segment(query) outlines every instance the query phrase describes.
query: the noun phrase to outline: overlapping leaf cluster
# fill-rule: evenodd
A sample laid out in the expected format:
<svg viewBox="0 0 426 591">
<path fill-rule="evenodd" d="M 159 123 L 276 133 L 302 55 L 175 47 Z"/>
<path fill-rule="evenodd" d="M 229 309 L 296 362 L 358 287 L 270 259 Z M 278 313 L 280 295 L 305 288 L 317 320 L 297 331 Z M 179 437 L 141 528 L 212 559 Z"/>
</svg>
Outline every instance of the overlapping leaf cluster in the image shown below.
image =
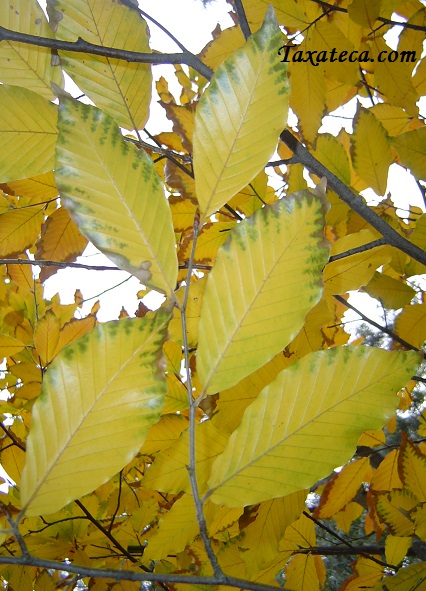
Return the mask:
<svg viewBox="0 0 426 591">
<path fill-rule="evenodd" d="M 243 7 L 253 34 L 245 41 L 239 25 L 215 33 L 198 58 L 215 72 L 209 81 L 194 68 L 174 67 L 182 95 L 176 100 L 163 76 L 156 80 L 156 90 L 174 131 L 158 133 L 149 149 L 140 132 L 149 123 L 152 75 L 149 64 L 85 53 L 0 40 L 0 124 L 3 146 L 0 162 L 0 357 L 4 359 L 2 415 L 1 465 L 15 484 L 2 496 L 1 575 L 12 589 L 54 589 L 62 575 L 48 566 L 7 564 L 7 558 L 27 549 L 30 555 L 95 568 L 155 573 L 161 583 L 169 573 L 192 574 L 196 585 L 213 572 L 272 586 L 282 579 L 294 591 L 330 586 L 332 567 L 322 559 L 317 523 L 332 519 L 347 540 L 334 553 L 350 547 L 358 558 L 342 589 L 412 589 L 426 578 L 425 562 L 398 570 L 413 545 L 426 542 L 425 416 L 412 376 L 419 373 L 426 330 L 421 261 L 389 245 L 377 230 L 341 200 L 318 180 L 279 138 L 290 106 L 298 121 L 293 133 L 325 167 L 355 192 L 370 188 L 379 196 L 372 210 L 411 245 L 426 247 L 426 214 L 407 199 L 407 210 L 397 210 L 386 190 L 389 167 L 394 161 L 410 170 L 423 194 L 426 166 L 426 133 L 418 102 L 426 86 L 425 60 L 420 59 L 426 12 L 420 2 L 354 2 L 335 5 L 309 1 L 248 1 L 234 3 L 236 23 Z M 150 53 L 147 24 L 131 2 L 84 0 L 47 0 L 49 22 L 35 0 L 13 0 L 0 6 L 0 25 L 6 29 L 58 41 L 85 42 L 102 48 Z M 43 283 L 63 265 L 75 261 L 89 242 L 145 286 L 166 296 L 159 310 L 149 313 L 142 302 L 135 314 L 99 324 L 97 303 L 85 317 L 77 313 L 84 299 L 77 285 L 74 305 L 43 298 Z M 391 51 L 383 37 L 396 13 L 407 21 L 398 39 L 397 51 L 416 50 L 418 62 L 282 63 L 282 46 L 295 38 L 301 51 Z M 387 350 L 350 342 L 342 318 L 351 290 L 362 290 L 377 300 L 394 319 Z M 343 129 L 336 136 L 318 131 L 325 116 L 354 97 L 360 98 L 351 133 Z M 136 589 L 140 583 L 85 577 L 90 589 Z M 95 106 L 74 99 L 62 88 L 65 71 Z M 364 545 L 375 536 L 365 552 L 349 538 L 353 523 L 361 523 Z M 405 410 L 419 421 L 407 436 L 396 423 Z M 38 276 L 28 263 L 35 258 L 42 266 Z"/>
</svg>

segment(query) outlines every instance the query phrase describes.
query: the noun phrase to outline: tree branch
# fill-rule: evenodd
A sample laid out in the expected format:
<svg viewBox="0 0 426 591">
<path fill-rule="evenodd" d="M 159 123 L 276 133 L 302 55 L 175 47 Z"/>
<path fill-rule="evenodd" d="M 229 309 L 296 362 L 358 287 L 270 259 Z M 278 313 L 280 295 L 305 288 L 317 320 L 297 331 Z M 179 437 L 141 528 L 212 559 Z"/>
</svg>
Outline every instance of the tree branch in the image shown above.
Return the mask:
<svg viewBox="0 0 426 591">
<path fill-rule="evenodd" d="M 363 320 L 373 326 L 393 339 L 408 349 L 416 351 L 420 351 L 421 350 L 409 343 L 387 328 L 377 323 L 373 320 L 369 318 L 352 305 L 339 295 L 334 295 L 334 298 L 348 308 L 352 310 L 358 314 Z"/>
<path fill-rule="evenodd" d="M 410 29 L 426 32 L 426 27 L 405 22 L 391 21 L 393 20 L 385 18 L 378 16 L 377 20 L 385 24 L 393 26 L 400 26 L 405 28 Z M 327 8 L 331 11 L 346 13 L 349 11 L 344 8 L 339 6 L 335 6 L 326 2 L 322 0 L 310 0 L 320 5 L 325 8 Z"/>
<path fill-rule="evenodd" d="M 373 227 L 382 234 L 388 244 L 394 246 L 414 259 L 426 265 L 426 254 L 423 250 L 412 243 L 399 234 L 388 224 L 370 208 L 360 196 L 354 194 L 345 184 L 314 157 L 310 153 L 293 135 L 287 128 L 280 135 L 281 140 L 292 150 L 299 161 L 302 164 L 312 173 L 321 178 L 325 176 L 327 180 L 327 184 L 351 209 L 357 213 Z"/>
<path fill-rule="evenodd" d="M 0 264 L 12 265 L 17 264 L 23 265 L 50 266 L 54 266 L 59 267 L 64 269 L 69 267 L 82 269 L 89 270 L 112 271 L 124 271 L 117 267 L 101 266 L 91 265 L 87 265 L 79 263 L 67 262 L 37 260 L 21 259 L 0 259 Z"/>
<path fill-rule="evenodd" d="M 59 571 L 63 571 L 77 574 L 80 577 L 91 577 L 112 579 L 118 581 L 124 580 L 138 582 L 175 583 L 194 585 L 208 585 L 215 586 L 226 585 L 230 587 L 252 591 L 290 591 L 284 587 L 266 585 L 225 575 L 223 581 L 219 581 L 215 576 L 180 575 L 155 573 L 142 573 L 126 570 L 100 569 L 70 564 L 63 562 L 37 558 L 32 556 L 24 557 L 4 556 L 0 556 L 0 564 L 9 564 L 21 566 L 32 566 Z"/>
<path fill-rule="evenodd" d="M 251 36 L 251 32 L 250 27 L 248 23 L 244 8 L 241 0 L 234 0 L 234 4 L 238 19 L 239 24 L 242 32 L 246 40 Z"/>
<path fill-rule="evenodd" d="M 13 31 L 0 26 L 0 41 L 9 41 L 49 48 L 55 50 L 60 50 L 81 53 L 86 53 L 116 59 L 120 59 L 129 62 L 145 63 L 154 65 L 171 64 L 185 64 L 193 68 L 209 80 L 213 73 L 199 58 L 190 52 L 174 53 L 143 53 L 130 51 L 97 45 L 87 42 L 80 38 L 74 42 L 63 41 L 55 39 L 37 36 Z"/>
</svg>

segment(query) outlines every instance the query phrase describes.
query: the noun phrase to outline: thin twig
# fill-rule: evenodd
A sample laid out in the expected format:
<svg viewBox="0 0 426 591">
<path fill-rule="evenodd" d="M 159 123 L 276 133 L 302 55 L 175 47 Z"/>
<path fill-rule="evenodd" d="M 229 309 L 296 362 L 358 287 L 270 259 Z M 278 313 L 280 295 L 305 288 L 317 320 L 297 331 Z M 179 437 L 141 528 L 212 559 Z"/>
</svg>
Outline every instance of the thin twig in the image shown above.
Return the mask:
<svg viewBox="0 0 426 591">
<path fill-rule="evenodd" d="M 398 569 L 395 566 L 382 561 L 369 554 L 364 551 L 358 553 L 354 552 L 354 548 L 351 543 L 346 540 L 338 534 L 326 526 L 321 522 L 312 516 L 307 512 L 303 510 L 303 515 L 304 515 L 311 520 L 318 526 L 331 535 L 337 539 L 343 544 L 350 548 L 353 554 L 358 554 L 384 567 L 394 569 Z"/>
<path fill-rule="evenodd" d="M 405 22 L 391 21 L 393 20 L 382 17 L 379 17 L 376 19 L 385 24 L 393 26 L 400 26 L 407 29 L 411 29 L 426 32 L 426 27 Z M 333 11 L 345 13 L 347 14 L 348 10 L 339 6 L 332 5 L 327 2 L 323 0 L 310 0 L 320 5 Z"/>
<path fill-rule="evenodd" d="M 129 62 L 143 63 L 155 65 L 172 64 L 185 64 L 195 69 L 205 77 L 209 79 L 213 74 L 212 70 L 193 54 L 189 52 L 177 53 L 147 53 L 137 52 L 96 45 L 79 38 L 74 42 L 70 42 L 13 31 L 4 27 L 0 27 L 0 41 L 7 41 L 23 43 L 35 46 L 46 47 L 50 49 L 98 55 L 115 59 L 120 59 Z"/>
<path fill-rule="evenodd" d="M 30 558 L 30 554 L 28 550 L 27 546 L 18 528 L 17 523 L 13 519 L 8 513 L 7 510 L 3 510 L 4 514 L 9 524 L 12 533 L 18 543 L 22 553 L 22 558 L 26 559 Z"/>
<path fill-rule="evenodd" d="M 16 439 L 15 435 L 8 429 L 7 429 L 3 423 L 4 422 L 0 422 L 0 427 L 5 433 L 12 441 L 14 445 L 21 449 L 22 451 L 26 451 L 26 447 Z"/>
<path fill-rule="evenodd" d="M 409 343 L 387 328 L 379 324 L 370 318 L 366 316 L 351 304 L 339 295 L 334 295 L 334 298 L 348 308 L 352 310 L 358 314 L 363 320 L 373 326 L 393 339 L 408 349 L 416 351 L 419 351 L 420 349 Z"/>
<path fill-rule="evenodd" d="M 370 250 L 376 247 L 382 246 L 387 244 L 385 238 L 381 238 L 376 240 L 357 247 L 355 247 L 344 252 L 334 255 L 330 256 L 328 263 L 332 262 L 360 253 Z"/>
<path fill-rule="evenodd" d="M 53 266 L 65 269 L 69 267 L 83 269 L 87 270 L 110 271 L 124 271 L 116 267 L 103 266 L 91 265 L 87 265 L 79 263 L 67 262 L 37 260 L 21 259 L 0 259 L 0 264 L 12 265 L 16 264 L 25 265 L 34 265 L 44 267 Z"/>
<path fill-rule="evenodd" d="M 120 506 L 122 489 L 122 469 L 119 474 L 119 487 L 118 492 L 117 501 L 114 513 L 112 516 L 108 529 L 109 533 L 111 533 L 112 528 Z"/>
<path fill-rule="evenodd" d="M 189 416 L 189 461 L 188 472 L 193 495 L 199 529 L 202 540 L 216 579 L 219 581 L 224 581 L 224 574 L 218 562 L 208 535 L 206 522 L 204 517 L 203 504 L 201 500 L 196 473 L 196 445 L 195 441 L 196 415 L 198 401 L 194 401 L 192 391 L 192 386 L 187 329 L 187 322 L 186 313 L 196 246 L 198 236 L 200 228 L 200 223 L 199 212 L 197 211 L 194 217 L 193 228 L 193 242 L 190 257 L 188 263 L 188 270 L 186 278 L 186 285 L 184 295 L 183 302 L 179 307 L 181 315 L 182 334 L 184 349 L 184 356 L 186 372 L 186 381 L 188 397 L 188 402 L 190 411 Z"/>
</svg>

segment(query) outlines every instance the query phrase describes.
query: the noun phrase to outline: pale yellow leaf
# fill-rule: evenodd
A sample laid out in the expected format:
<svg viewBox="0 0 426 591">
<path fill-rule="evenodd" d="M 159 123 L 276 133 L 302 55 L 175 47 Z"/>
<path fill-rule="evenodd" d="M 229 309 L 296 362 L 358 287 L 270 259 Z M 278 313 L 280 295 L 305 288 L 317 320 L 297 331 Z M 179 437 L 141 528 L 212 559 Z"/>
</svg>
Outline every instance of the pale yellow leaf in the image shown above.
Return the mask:
<svg viewBox="0 0 426 591">
<path fill-rule="evenodd" d="M 280 0 L 245 0 L 244 7 L 249 24 L 255 29 L 259 27 L 263 20 L 267 11 L 268 6 L 272 5 L 277 16 L 278 22 L 282 25 L 289 27 L 294 27 L 299 28 L 310 23 L 300 3 L 295 0 L 286 0 L 285 4 Z"/>
<path fill-rule="evenodd" d="M 40 357 L 42 365 L 46 366 L 50 364 L 54 358 L 57 352 L 60 333 L 60 324 L 54 313 L 49 309 L 44 316 L 38 320 L 34 332 L 34 342 L 37 352 Z"/>
<path fill-rule="evenodd" d="M 59 51 L 64 70 L 68 73 L 82 91 L 99 107 L 114 118 L 120 126 L 130 130 L 143 128 L 148 118 L 151 95 L 151 70 L 148 64 L 129 62 L 89 54 Z M 80 37 L 87 42 L 102 46 L 143 53 L 150 53 L 148 27 L 138 12 L 127 7 L 118 2 L 99 0 L 48 0 L 48 6 L 56 25 L 56 39 L 75 42 Z"/>
<path fill-rule="evenodd" d="M 244 37 L 239 26 L 233 26 L 219 32 L 217 36 L 204 47 L 199 56 L 207 66 L 214 70 L 238 48 L 244 45 Z"/>
<path fill-rule="evenodd" d="M 182 432 L 188 428 L 188 418 L 182 415 L 172 414 L 168 414 L 163 416 L 162 416 L 159 422 L 151 427 L 144 444 L 141 449 L 141 454 L 152 455 L 169 447 L 174 444 Z"/>
<path fill-rule="evenodd" d="M 60 87 L 64 84 L 60 65 L 53 66 L 52 49 L 29 44 L 2 41 L 0 45 L 0 82 L 20 86 L 37 93 L 45 98 L 50 100 L 55 98 L 52 90 L 51 81 Z M 39 4 L 31 0 L 14 0 L 13 3 L 5 1 L 0 3 L 0 26 L 22 33 L 50 39 L 55 37 Z"/>
<path fill-rule="evenodd" d="M 264 389 L 247 409 L 239 426 L 232 434 L 225 450 L 214 462 L 209 482 L 210 494 L 213 502 L 234 506 L 253 503 L 288 494 L 303 487 L 308 488 L 319 479 L 329 474 L 332 469 L 347 462 L 352 455 L 360 435 L 366 429 L 378 428 L 393 414 L 398 404 L 396 393 L 414 373 L 419 363 L 419 355 L 414 352 L 399 352 L 352 346 L 311 353 L 280 373 L 273 383 Z"/>
<path fill-rule="evenodd" d="M 207 280 L 207 285 L 202 305 L 199 327 L 199 346 L 197 356 L 198 373 L 207 393 L 211 394 L 229 388 L 258 369 L 288 345 L 302 327 L 305 315 L 320 299 L 322 291 L 322 269 L 328 257 L 328 247 L 322 235 L 323 221 L 323 202 L 306 190 L 266 206 L 236 226 L 230 233 L 230 238 L 219 251 L 217 261 Z"/>
<path fill-rule="evenodd" d="M 170 295 L 175 288 L 177 273 L 177 260 L 175 248 L 175 239 L 170 210 L 164 194 L 163 184 L 148 156 L 123 140 L 113 119 L 98 109 L 65 98 L 60 107 L 59 136 L 55 174 L 62 201 L 82 233 L 119 267 L 136 276 L 142 283 Z"/>
<path fill-rule="evenodd" d="M 2 149 L 0 159 L 0 182 L 6 182 L 33 176 L 51 171 L 54 165 L 54 150 L 57 137 L 57 107 L 39 95 L 29 90 L 15 86 L 4 85 L 0 85 L 0 128 L 2 139 Z"/>
<path fill-rule="evenodd" d="M 309 555 L 299 555 L 293 556 L 289 564 L 285 567 L 286 581 L 285 585 L 287 589 L 297 591 L 319 591 L 320 587 L 315 562 L 316 557 L 308 554 Z"/>
<path fill-rule="evenodd" d="M 194 169 L 197 195 L 203 220 L 215 212 L 257 175 L 275 149 L 279 134 L 285 125 L 287 115 L 289 90 L 285 65 L 281 63 L 278 53 L 282 37 L 271 8 L 260 31 L 251 36 L 242 48 L 235 51 L 217 70 L 197 107 L 195 120 L 194 145 Z"/>
<path fill-rule="evenodd" d="M 166 387 L 162 371 L 161 350 L 170 313 L 163 310 L 140 319 L 126 319 L 99 325 L 90 333 L 64 349 L 48 369 L 44 377 L 42 394 L 37 400 L 32 410 L 33 420 L 27 443 L 27 459 L 21 481 L 21 494 L 22 504 L 28 516 L 55 512 L 74 499 L 88 493 L 108 480 L 125 466 L 139 450 L 151 425 L 159 419 L 163 407 Z"/>
<path fill-rule="evenodd" d="M 386 190 L 388 173 L 389 167 L 393 160 L 387 133 L 384 127 L 375 117 L 370 110 L 359 107 L 354 120 L 354 132 L 352 138 L 352 157 L 354 169 L 361 178 L 379 195 L 384 195 Z"/>
<path fill-rule="evenodd" d="M 361 516 L 364 510 L 363 506 L 356 502 L 352 501 L 347 504 L 345 508 L 334 515 L 333 518 L 339 528 L 347 534 L 349 534 L 350 528 L 353 522 Z"/>
</svg>

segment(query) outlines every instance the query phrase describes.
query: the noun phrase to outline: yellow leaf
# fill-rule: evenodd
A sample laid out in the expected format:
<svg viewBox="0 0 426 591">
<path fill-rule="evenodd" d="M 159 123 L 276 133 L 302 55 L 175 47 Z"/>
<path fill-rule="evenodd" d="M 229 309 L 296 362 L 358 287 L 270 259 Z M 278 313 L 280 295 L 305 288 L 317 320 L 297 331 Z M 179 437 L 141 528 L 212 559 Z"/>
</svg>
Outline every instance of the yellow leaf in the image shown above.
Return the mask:
<svg viewBox="0 0 426 591">
<path fill-rule="evenodd" d="M 364 285 L 368 284 L 378 267 L 388 262 L 391 257 L 390 250 L 385 246 L 380 246 L 333 261 L 327 264 L 324 270 L 324 286 L 326 294 L 342 294 L 348 291 L 357 289 Z M 377 235 L 366 229 L 353 234 L 350 234 L 336 241 L 332 246 L 331 255 L 337 255 L 377 239 Z"/>
<path fill-rule="evenodd" d="M 213 70 L 214 70 L 238 48 L 242 47 L 245 42 L 244 37 L 239 26 L 233 26 L 219 32 L 217 36 L 204 47 L 199 56 L 205 64 Z"/>
<path fill-rule="evenodd" d="M 385 523 L 389 528 L 390 532 L 394 535 L 401 536 L 412 536 L 415 532 L 413 523 L 407 515 L 418 503 L 418 498 L 405 489 L 400 490 L 393 490 L 388 494 L 378 495 L 376 503 L 377 513 L 381 521 Z"/>
<path fill-rule="evenodd" d="M 365 286 L 364 291 L 373 297 L 381 301 L 386 308 L 399 309 L 410 302 L 412 298 L 416 295 L 416 291 L 406 283 L 379 272 L 375 272 L 369 283 Z"/>
<path fill-rule="evenodd" d="M 182 382 L 174 375 L 167 374 L 166 378 L 167 390 L 166 394 L 165 405 L 163 413 L 165 414 L 170 413 L 174 413 L 188 408 L 188 396 L 186 388 Z"/>
<path fill-rule="evenodd" d="M 385 544 L 385 558 L 387 563 L 397 566 L 405 557 L 412 543 L 412 537 L 408 537 L 394 536 L 390 534 L 386 537 Z"/>
<path fill-rule="evenodd" d="M 68 345 L 81 337 L 93 329 L 96 323 L 95 315 L 91 314 L 86 317 L 81 319 L 73 318 L 62 327 L 59 335 L 59 339 L 56 354 Z"/>
<path fill-rule="evenodd" d="M 370 588 L 383 576 L 384 568 L 383 566 L 364 557 L 359 557 L 353 567 L 357 575 L 353 575 L 350 579 L 345 582 L 345 591 L 363 591 Z M 379 560 L 383 558 L 380 555 L 375 557 Z"/>
<path fill-rule="evenodd" d="M 319 505 L 315 511 L 315 516 L 320 519 L 329 519 L 344 508 L 354 497 L 365 480 L 370 467 L 369 458 L 361 458 L 348 464 L 326 484 L 324 491 L 321 496 L 321 500 Z"/>
<path fill-rule="evenodd" d="M 312 144 L 315 142 L 321 122 L 326 106 L 326 88 L 324 82 L 324 74 L 322 70 L 305 61 L 298 61 L 291 64 L 290 71 L 291 92 L 290 101 L 290 106 L 298 117 L 301 134 L 306 141 Z M 309 30 L 307 37 L 303 43 L 297 46 L 297 51 L 302 51 L 306 52 L 311 50 L 311 38 L 312 34 Z M 297 55 L 294 53 L 292 59 L 296 59 Z"/>
<path fill-rule="evenodd" d="M 371 591 L 424 591 L 424 583 L 426 579 L 426 563 L 422 561 L 422 562 L 410 565 L 404 568 L 402 568 L 393 576 L 388 576 L 373 587 Z"/>
<path fill-rule="evenodd" d="M 203 221 L 215 212 L 255 177 L 275 149 L 279 134 L 286 122 L 289 91 L 285 65 L 281 63 L 278 53 L 282 37 L 271 8 L 260 30 L 249 38 L 243 48 L 237 50 L 219 67 L 201 98 L 196 110 L 194 140 L 194 169 L 197 195 Z"/>
<path fill-rule="evenodd" d="M 0 182 L 6 182 L 33 176 L 50 171 L 54 168 L 54 150 L 57 137 L 56 123 L 57 119 L 57 107 L 39 95 L 24 88 L 2 84 L 0 88 L 0 129 L 2 133 L 2 156 L 0 160 Z"/>
<path fill-rule="evenodd" d="M 389 103 L 395 106 L 404 108 L 411 117 L 418 117 L 419 109 L 416 104 L 418 97 L 413 85 L 412 78 L 412 71 L 414 64 L 398 60 L 398 61 L 391 62 L 386 59 L 379 60 L 380 51 L 386 52 L 382 55 L 386 56 L 392 51 L 380 35 L 372 37 L 371 53 L 372 57 L 375 61 L 375 67 L 374 71 L 375 85 L 386 98 Z"/>
<path fill-rule="evenodd" d="M 343 347 L 310 354 L 280 373 L 273 383 L 266 387 L 247 409 L 239 426 L 232 434 L 225 450 L 213 464 L 209 485 L 212 502 L 231 506 L 251 504 L 279 496 L 283 496 L 301 488 L 307 488 L 334 468 L 347 462 L 352 455 L 360 434 L 366 429 L 379 428 L 397 407 L 398 399 L 395 394 L 409 379 L 419 363 L 419 355 L 414 352 L 399 352 L 363 347 Z"/>
<path fill-rule="evenodd" d="M 59 65 L 53 66 L 52 53 L 51 48 L 7 41 L 2 41 L 0 47 L 0 79 L 3 84 L 10 84 L 24 87 L 40 95 L 49 100 L 55 98 L 52 91 L 51 82 L 54 82 L 57 86 L 62 87 L 63 83 L 62 71 Z M 9 1 L 0 3 L 0 25 L 10 30 L 45 38 L 54 39 L 54 35 L 39 4 L 31 0 L 14 0 L 12 6 Z"/>
<path fill-rule="evenodd" d="M 383 103 L 375 104 L 370 110 L 374 115 L 378 121 L 380 121 L 390 136 L 399 136 L 411 130 L 412 126 L 416 125 L 417 120 L 407 114 L 403 108 Z"/>
<path fill-rule="evenodd" d="M 176 555 L 176 553 L 183 551 L 188 544 L 190 544 L 199 533 L 199 528 L 196 516 L 194 501 L 192 495 L 185 495 L 174 503 L 173 507 L 160 519 L 157 531 L 148 541 L 148 545 L 144 552 L 144 560 L 160 560 L 170 554 Z"/>
<path fill-rule="evenodd" d="M 58 195 L 58 190 L 56 186 L 53 171 L 30 178 L 29 178 L 8 182 L 7 187 L 8 193 L 39 200 L 41 202 L 48 200 L 54 200 Z"/>
<path fill-rule="evenodd" d="M 177 105 L 174 103 L 164 103 L 160 101 L 160 105 L 165 109 L 167 118 L 173 122 L 173 131 L 181 138 L 183 147 L 187 152 L 192 152 L 192 142 L 194 130 L 194 113 L 193 108 L 189 105 Z"/>
<path fill-rule="evenodd" d="M 385 443 L 386 439 L 384 432 L 381 428 L 380 430 L 368 430 L 363 433 L 360 438 L 358 442 L 358 446 L 374 447 L 381 446 Z"/>
<path fill-rule="evenodd" d="M 0 256 L 5 257 L 20 254 L 33 244 L 40 232 L 41 225 L 43 220 L 43 206 L 37 206 L 33 207 L 25 207 L 8 211 L 0 215 Z"/>
<path fill-rule="evenodd" d="M 362 506 L 358 502 L 350 501 L 345 508 L 334 515 L 333 518 L 339 528 L 347 534 L 349 534 L 350 528 L 353 522 L 361 516 L 364 510 Z"/>
<path fill-rule="evenodd" d="M 148 118 L 151 95 L 151 72 L 150 65 L 81 53 L 59 51 L 62 65 L 81 90 L 99 107 L 115 119 L 120 126 L 130 130 L 143 128 Z M 144 53 L 150 52 L 148 41 L 149 37 L 147 25 L 138 12 L 115 2 L 105 2 L 97 0 L 58 0 L 50 3 L 57 39 L 68 41 L 76 41 L 80 37 L 87 42 L 102 46 Z"/>
<path fill-rule="evenodd" d="M 170 210 L 164 195 L 163 185 L 147 155 L 123 140 L 115 123 L 108 115 L 93 107 L 66 98 L 60 106 L 59 137 L 57 151 L 57 161 L 55 173 L 62 200 L 82 233 L 119 267 L 136 276 L 142 283 L 170 295 L 175 288 L 177 273 L 177 263 L 174 234 Z"/>
<path fill-rule="evenodd" d="M 43 383 L 43 392 L 33 407 L 33 420 L 27 443 L 27 461 L 21 478 L 21 495 L 23 508 L 29 516 L 55 512 L 74 499 L 88 493 L 108 480 L 128 463 L 139 450 L 151 425 L 159 419 L 164 403 L 165 381 L 161 371 L 161 348 L 164 341 L 169 312 L 162 310 L 141 319 L 127 319 L 102 325 L 61 352 L 46 372 Z"/>
<path fill-rule="evenodd" d="M 60 332 L 60 325 L 58 320 L 52 311 L 48 310 L 45 316 L 37 322 L 34 332 L 34 344 L 41 359 L 43 366 L 49 365 L 57 354 L 57 350 Z"/>
<path fill-rule="evenodd" d="M 350 169 L 348 157 L 344 147 L 338 139 L 330 134 L 321 134 L 318 138 L 315 149 L 313 152 L 314 156 L 332 172 L 346 184 L 350 185 Z"/>
<path fill-rule="evenodd" d="M 25 462 L 25 451 L 21 449 L 15 445 L 11 445 L 11 446 L 1 450 L 1 463 L 2 467 L 6 472 L 9 477 L 19 486 L 20 483 L 22 470 Z"/>
<path fill-rule="evenodd" d="M 386 190 L 387 185 L 388 169 L 393 160 L 386 130 L 370 111 L 359 106 L 354 121 L 354 132 L 351 139 L 352 145 L 352 157 L 354 168 L 357 173 L 365 182 L 369 186 L 379 195 L 384 195 Z"/>
<path fill-rule="evenodd" d="M 401 164 L 411 170 L 414 175 L 420 179 L 426 179 L 426 128 L 422 128 L 407 132 L 392 139 L 392 144 L 396 149 L 400 157 Z"/>
<path fill-rule="evenodd" d="M 318 591 L 320 590 L 318 575 L 315 563 L 316 556 L 309 555 L 299 555 L 293 556 L 289 564 L 285 568 L 286 579 L 285 586 L 288 589 L 296 591 Z"/>
<path fill-rule="evenodd" d="M 187 468 L 189 453 L 189 431 L 185 430 L 178 439 L 162 452 L 158 454 L 142 480 L 143 487 L 175 494 L 191 491 Z M 211 422 L 206 421 L 196 426 L 195 435 L 196 461 L 196 471 L 198 483 L 201 490 L 205 489 L 205 484 L 209 475 L 213 460 L 224 451 L 227 441 L 227 436 L 222 434 Z"/>
<path fill-rule="evenodd" d="M 140 454 L 153 455 L 158 452 L 162 451 L 174 444 L 182 432 L 188 428 L 188 420 L 184 415 L 168 414 L 169 415 L 162 416 L 159 422 L 151 427 L 144 444 L 141 449 Z"/>
<path fill-rule="evenodd" d="M 373 26 L 380 14 L 380 11 L 382 0 L 352 0 L 352 2 L 348 8 L 348 14 L 352 21 L 365 28 L 372 30 Z"/>
<path fill-rule="evenodd" d="M 0 334 L 0 359 L 13 356 L 21 351 L 25 348 L 25 344 L 19 340 L 7 334 Z"/>
<path fill-rule="evenodd" d="M 408 440 L 405 434 L 403 434 L 403 440 L 400 447 L 399 462 L 399 472 L 405 488 L 412 493 L 422 502 L 426 502 L 426 457 L 420 451 L 418 447 Z"/>
<path fill-rule="evenodd" d="M 395 323 L 395 330 L 398 335 L 415 347 L 421 347 L 426 339 L 426 303 L 405 306 L 402 311 L 397 317 Z"/>
<path fill-rule="evenodd" d="M 87 244 L 87 239 L 81 234 L 76 225 L 71 219 L 68 212 L 63 206 L 56 210 L 48 217 L 43 225 L 41 237 L 37 245 L 36 259 L 64 262 L 75 261 L 77 256 L 81 255 Z M 43 267 L 40 276 L 42 282 L 55 273 L 58 267 Z"/>
<path fill-rule="evenodd" d="M 285 497 L 263 502 L 258 507 L 254 521 L 244 528 L 244 537 L 238 546 L 243 549 L 242 557 L 246 564 L 247 573 L 257 573 L 264 565 L 275 557 L 279 551 L 279 543 L 287 527 L 292 523 L 298 519 L 305 508 L 306 491 L 300 490 Z"/>
<path fill-rule="evenodd" d="M 278 21 L 281 25 L 288 27 L 294 27 L 299 28 L 310 23 L 301 5 L 295 0 L 287 0 L 284 5 L 281 0 L 246 0 L 244 6 L 249 24 L 255 29 L 259 27 L 263 20 L 267 11 L 268 6 L 272 5 L 276 13 Z"/>
<path fill-rule="evenodd" d="M 199 346 L 197 354 L 197 367 L 199 375 L 207 393 L 211 394 L 231 387 L 248 375 L 258 369 L 284 348 L 296 335 L 302 326 L 305 315 L 322 296 L 322 268 L 328 256 L 328 248 L 322 235 L 323 221 L 323 203 L 307 190 L 268 205 L 240 223 L 231 231 L 229 240 L 219 251 L 216 263 L 208 277 L 206 291 L 203 299 L 199 328 Z M 309 284 L 305 281 L 309 273 Z"/>
<path fill-rule="evenodd" d="M 205 512 L 206 520 L 209 536 L 219 538 L 219 534 L 238 521 L 241 516 L 244 512 L 244 508 L 231 508 L 215 505 L 213 503 L 207 502 L 205 505 Z M 237 523 L 238 532 L 239 534 L 239 528 Z"/>
<path fill-rule="evenodd" d="M 411 517 L 415 525 L 416 535 L 424 541 L 426 541 L 426 503 L 422 503 L 411 515 Z"/>
</svg>

